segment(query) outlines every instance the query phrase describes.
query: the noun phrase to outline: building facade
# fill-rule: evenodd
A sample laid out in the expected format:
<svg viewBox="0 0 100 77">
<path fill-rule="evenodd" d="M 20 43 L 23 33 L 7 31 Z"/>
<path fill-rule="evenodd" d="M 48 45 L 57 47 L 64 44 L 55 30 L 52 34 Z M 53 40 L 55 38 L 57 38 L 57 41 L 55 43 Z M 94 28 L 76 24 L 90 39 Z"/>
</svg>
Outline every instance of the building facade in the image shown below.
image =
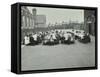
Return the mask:
<svg viewBox="0 0 100 77">
<path fill-rule="evenodd" d="M 84 30 L 92 35 L 96 36 L 95 35 L 95 11 L 91 10 L 84 10 Z"/>
<path fill-rule="evenodd" d="M 33 8 L 32 10 L 32 14 L 26 6 L 22 6 L 21 9 L 21 35 L 23 40 L 24 36 L 34 32 L 38 29 L 36 28 L 45 28 L 46 26 L 46 16 L 44 15 L 37 15 L 37 9 Z"/>
<path fill-rule="evenodd" d="M 30 29 L 34 28 L 34 20 L 33 16 L 27 8 L 28 7 L 23 6 L 21 9 L 21 20 L 22 18 L 21 22 L 22 21 L 21 25 L 22 23 L 21 28 L 24 29 L 28 29 L 32 28 Z"/>
<path fill-rule="evenodd" d="M 32 9 L 32 15 L 30 12 L 28 8 L 24 6 L 21 8 L 22 24 L 22 27 L 21 25 L 22 29 L 30 29 L 39 28 L 37 27 L 41 28 L 42 27 L 46 27 L 46 16 L 44 15 L 37 15 L 37 11 L 34 7 L 34 9 Z"/>
</svg>

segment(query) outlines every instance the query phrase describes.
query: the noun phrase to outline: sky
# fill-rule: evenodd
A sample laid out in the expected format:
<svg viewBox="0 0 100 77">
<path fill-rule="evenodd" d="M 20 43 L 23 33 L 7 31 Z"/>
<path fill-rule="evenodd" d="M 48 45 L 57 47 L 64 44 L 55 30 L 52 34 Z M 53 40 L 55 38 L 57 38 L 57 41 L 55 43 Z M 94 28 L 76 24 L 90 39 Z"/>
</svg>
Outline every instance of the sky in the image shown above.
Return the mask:
<svg viewBox="0 0 100 77">
<path fill-rule="evenodd" d="M 49 23 L 53 24 L 57 22 L 57 23 L 61 23 L 62 21 L 67 22 L 72 21 L 76 22 L 74 21 L 80 22 L 84 22 L 84 10 L 76 9 L 66 9 L 58 8 L 54 8 L 40 7 L 29 7 L 31 6 L 27 7 L 32 14 L 32 9 L 35 8 L 37 9 L 37 15 L 46 15 L 46 24 L 50 24 Z"/>
</svg>

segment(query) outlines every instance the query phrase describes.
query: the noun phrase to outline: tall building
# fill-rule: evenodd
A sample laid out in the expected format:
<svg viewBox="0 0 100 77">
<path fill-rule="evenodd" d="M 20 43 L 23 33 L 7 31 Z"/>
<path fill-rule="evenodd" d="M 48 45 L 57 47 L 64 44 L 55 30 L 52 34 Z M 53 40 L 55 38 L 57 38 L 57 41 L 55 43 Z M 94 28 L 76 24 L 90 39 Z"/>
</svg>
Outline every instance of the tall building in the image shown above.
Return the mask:
<svg viewBox="0 0 100 77">
<path fill-rule="evenodd" d="M 89 10 L 84 10 L 84 30 L 92 35 L 95 35 L 95 11 Z"/>
<path fill-rule="evenodd" d="M 34 25 L 35 28 L 41 28 L 46 27 L 46 16 L 44 15 L 37 15 L 37 10 L 35 9 L 33 9 L 32 12 L 33 13 Z"/>
<path fill-rule="evenodd" d="M 34 7 L 34 9 L 32 9 L 33 18 L 34 24 L 34 28 L 36 24 L 36 19 L 37 11 Z"/>
</svg>

